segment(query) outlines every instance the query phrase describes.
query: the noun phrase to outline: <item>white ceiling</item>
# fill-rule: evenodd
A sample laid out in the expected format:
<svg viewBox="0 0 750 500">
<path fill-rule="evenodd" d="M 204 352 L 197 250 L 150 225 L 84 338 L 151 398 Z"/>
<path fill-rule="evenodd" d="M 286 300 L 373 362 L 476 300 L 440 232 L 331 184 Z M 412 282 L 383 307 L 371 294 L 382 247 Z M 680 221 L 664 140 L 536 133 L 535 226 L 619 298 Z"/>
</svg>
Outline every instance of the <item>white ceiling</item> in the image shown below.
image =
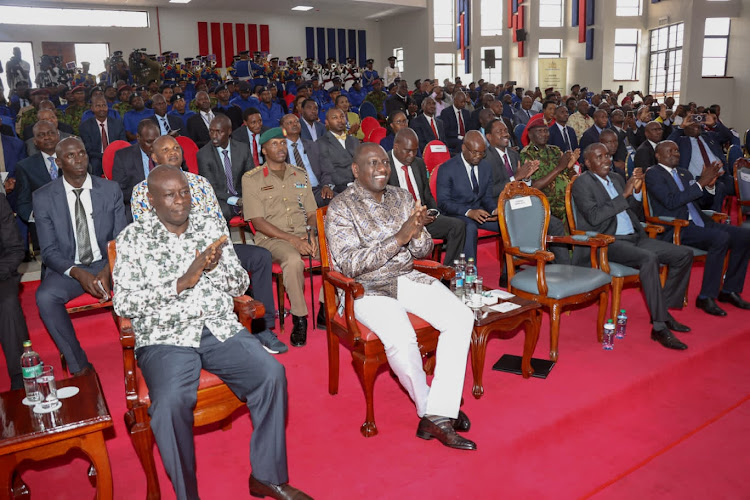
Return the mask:
<svg viewBox="0 0 750 500">
<path fill-rule="evenodd" d="M 0 4 L 33 6 L 60 7 L 62 3 L 71 7 L 77 5 L 99 5 L 109 7 L 166 7 L 178 9 L 245 10 L 251 12 L 255 10 L 269 14 L 297 16 L 308 16 L 312 19 L 319 19 L 329 16 L 376 20 L 389 16 L 426 7 L 426 0 L 237 0 L 193 0 L 187 4 L 179 4 L 169 3 L 169 0 L 59 0 L 52 2 L 33 0 L 1 0 Z M 291 11 L 291 8 L 298 5 L 314 6 L 314 9 L 306 12 Z"/>
</svg>

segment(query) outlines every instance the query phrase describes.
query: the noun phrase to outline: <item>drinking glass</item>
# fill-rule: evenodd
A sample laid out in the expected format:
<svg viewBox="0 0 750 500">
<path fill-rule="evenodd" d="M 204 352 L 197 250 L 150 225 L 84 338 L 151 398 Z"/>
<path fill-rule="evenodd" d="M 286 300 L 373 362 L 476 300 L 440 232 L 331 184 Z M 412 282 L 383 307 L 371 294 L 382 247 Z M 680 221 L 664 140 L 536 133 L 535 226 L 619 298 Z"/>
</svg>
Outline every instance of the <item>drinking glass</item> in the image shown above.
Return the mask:
<svg viewBox="0 0 750 500">
<path fill-rule="evenodd" d="M 53 366 L 45 366 L 42 369 L 41 374 L 36 378 L 37 382 L 38 390 L 41 396 L 41 401 L 39 404 L 42 410 L 48 411 L 57 406 L 58 401 L 54 373 Z"/>
</svg>

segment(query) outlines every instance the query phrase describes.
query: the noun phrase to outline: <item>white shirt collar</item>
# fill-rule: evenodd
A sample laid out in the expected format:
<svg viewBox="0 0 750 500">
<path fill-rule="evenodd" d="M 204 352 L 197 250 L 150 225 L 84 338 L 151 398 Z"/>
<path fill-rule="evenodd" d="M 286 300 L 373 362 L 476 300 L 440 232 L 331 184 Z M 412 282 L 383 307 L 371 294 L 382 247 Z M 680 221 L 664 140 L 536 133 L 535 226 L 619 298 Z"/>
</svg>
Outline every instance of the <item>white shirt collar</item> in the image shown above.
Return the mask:
<svg viewBox="0 0 750 500">
<path fill-rule="evenodd" d="M 648 139 L 647 140 L 655 151 L 657 144 L 652 141 Z"/>
<path fill-rule="evenodd" d="M 106 129 L 107 125 L 107 121 L 106 117 L 104 121 L 99 121 L 99 120 L 95 118 L 98 127 L 101 128 L 101 125 L 104 125 Z"/>
<path fill-rule="evenodd" d="M 392 155 L 392 156 L 395 169 L 401 169 L 404 165 L 404 164 L 400 162 L 397 158 L 395 154 Z"/>
<path fill-rule="evenodd" d="M 87 174 L 86 179 L 82 185 L 81 188 L 88 190 L 92 190 L 92 183 L 91 176 Z M 66 193 L 72 193 L 74 189 L 78 189 L 68 183 L 66 179 L 61 175 L 63 179 L 63 183 Z"/>
<path fill-rule="evenodd" d="M 49 155 L 42 151 L 39 152 L 41 153 L 46 167 L 49 168 L 49 162 L 48 158 L 53 157 L 51 158 L 56 158 L 56 154 L 50 155 Z"/>
<path fill-rule="evenodd" d="M 674 169 L 665 165 L 661 163 L 658 163 L 658 165 L 662 167 L 671 175 Z"/>
</svg>

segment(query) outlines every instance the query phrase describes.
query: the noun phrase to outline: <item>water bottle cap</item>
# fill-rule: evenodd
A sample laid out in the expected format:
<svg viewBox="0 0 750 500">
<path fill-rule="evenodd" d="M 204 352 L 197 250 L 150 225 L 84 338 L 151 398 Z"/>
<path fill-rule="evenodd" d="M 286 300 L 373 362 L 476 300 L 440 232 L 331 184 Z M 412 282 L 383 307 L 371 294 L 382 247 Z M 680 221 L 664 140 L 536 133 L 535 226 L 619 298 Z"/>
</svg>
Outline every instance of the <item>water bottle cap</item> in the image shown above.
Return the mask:
<svg viewBox="0 0 750 500">
<path fill-rule="evenodd" d="M 612 319 L 608 319 L 607 322 L 607 324 L 612 324 L 613 322 L 613 320 Z"/>
<path fill-rule="evenodd" d="M 622 309 L 621 308 L 620 313 L 625 314 L 625 309 Z"/>
<path fill-rule="evenodd" d="M 28 340 L 23 342 L 23 347 L 30 347 L 32 344 L 30 340 Z"/>
</svg>

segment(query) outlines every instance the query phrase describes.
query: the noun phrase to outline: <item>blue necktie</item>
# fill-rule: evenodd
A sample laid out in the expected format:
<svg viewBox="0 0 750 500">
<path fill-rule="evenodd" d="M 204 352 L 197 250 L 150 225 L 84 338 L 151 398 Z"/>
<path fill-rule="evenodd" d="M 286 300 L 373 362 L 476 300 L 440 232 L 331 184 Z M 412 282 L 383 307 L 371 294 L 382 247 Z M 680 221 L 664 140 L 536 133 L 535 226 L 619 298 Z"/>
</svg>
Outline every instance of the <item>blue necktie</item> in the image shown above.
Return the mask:
<svg viewBox="0 0 750 500">
<path fill-rule="evenodd" d="M 471 174 L 471 179 L 473 186 L 472 185 L 472 190 L 475 195 L 479 195 L 479 190 L 478 181 L 474 171 L 475 166 L 472 166 L 470 170 Z"/>
<path fill-rule="evenodd" d="M 704 227 L 704 223 L 698 210 L 695 206 L 693 202 L 688 202 L 687 206 L 690 217 L 694 224 L 700 227 Z M 682 192 L 684 191 L 684 186 L 675 167 L 671 172 L 672 176 L 676 183 L 679 190 Z"/>
<path fill-rule="evenodd" d="M 48 159 L 49 163 L 50 163 L 49 167 L 49 171 L 51 179 L 52 180 L 56 180 L 58 177 L 58 168 L 55 162 L 55 158 L 50 156 Z"/>
</svg>

